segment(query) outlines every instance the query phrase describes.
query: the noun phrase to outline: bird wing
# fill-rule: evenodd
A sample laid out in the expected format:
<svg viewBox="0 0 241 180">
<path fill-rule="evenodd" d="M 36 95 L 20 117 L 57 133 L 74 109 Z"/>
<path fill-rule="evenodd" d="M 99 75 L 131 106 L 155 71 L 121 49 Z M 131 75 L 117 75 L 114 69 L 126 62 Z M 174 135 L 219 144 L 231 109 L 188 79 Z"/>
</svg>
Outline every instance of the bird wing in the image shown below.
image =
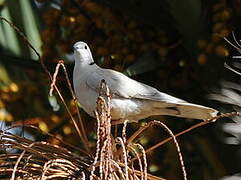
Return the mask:
<svg viewBox="0 0 241 180">
<path fill-rule="evenodd" d="M 121 98 L 133 98 L 150 100 L 166 102 L 167 103 L 182 103 L 186 102 L 182 100 L 169 95 L 164 93 L 159 92 L 158 90 L 142 83 L 136 81 L 130 78 L 119 72 L 113 70 L 107 69 L 97 68 L 95 72 L 90 73 L 90 74 L 86 80 L 86 85 L 90 88 L 98 92 L 100 85 L 101 80 L 104 79 L 109 87 L 110 91 L 113 96 L 117 96 Z"/>
</svg>

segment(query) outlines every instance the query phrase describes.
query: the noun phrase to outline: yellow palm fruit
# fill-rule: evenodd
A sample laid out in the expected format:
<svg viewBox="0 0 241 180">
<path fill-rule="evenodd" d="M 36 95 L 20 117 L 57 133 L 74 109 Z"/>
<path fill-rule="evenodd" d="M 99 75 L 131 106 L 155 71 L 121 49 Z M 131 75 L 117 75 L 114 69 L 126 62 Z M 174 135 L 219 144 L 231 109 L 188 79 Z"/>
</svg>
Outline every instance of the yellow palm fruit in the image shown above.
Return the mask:
<svg viewBox="0 0 241 180">
<path fill-rule="evenodd" d="M 19 89 L 17 85 L 18 84 L 13 83 L 12 82 L 9 86 L 10 91 L 15 92 L 17 92 Z"/>
<path fill-rule="evenodd" d="M 70 127 L 66 125 L 66 126 L 63 127 L 63 130 L 64 134 L 68 135 L 72 133 L 71 127 Z"/>
<path fill-rule="evenodd" d="M 13 116 L 11 114 L 7 113 L 5 117 L 5 121 L 9 122 L 13 121 Z"/>
<path fill-rule="evenodd" d="M 215 51 L 218 56 L 226 57 L 230 54 L 229 53 L 228 49 L 221 45 L 220 45 L 216 47 Z"/>
<path fill-rule="evenodd" d="M 6 112 L 2 110 L 0 112 L 0 121 L 1 121 L 5 120 Z"/>
<path fill-rule="evenodd" d="M 53 114 L 53 116 L 52 114 L 50 118 L 52 122 L 53 121 L 55 123 L 59 123 L 60 122 L 60 118 L 56 115 Z"/>
<path fill-rule="evenodd" d="M 50 143 L 56 145 L 60 144 L 60 140 L 64 139 L 63 138 L 60 134 L 56 134 L 55 137 L 57 138 L 52 138 L 50 141 Z"/>
<path fill-rule="evenodd" d="M 69 21 L 72 23 L 76 22 L 76 18 L 72 16 L 70 18 L 69 16 Z"/>
<path fill-rule="evenodd" d="M 60 26 L 62 26 L 68 28 L 70 24 L 75 22 L 75 18 L 71 16 L 63 16 L 60 21 Z"/>
<path fill-rule="evenodd" d="M 5 103 L 4 105 L 3 101 L 0 100 L 0 109 L 4 108 L 5 107 Z"/>
<path fill-rule="evenodd" d="M 41 131 L 42 130 L 44 132 L 48 132 L 49 130 L 47 124 L 44 122 L 43 121 L 39 122 L 39 125 L 38 125 Z"/>
<path fill-rule="evenodd" d="M 75 106 L 76 103 L 74 99 L 71 99 L 69 102 L 69 106 Z"/>
<path fill-rule="evenodd" d="M 203 53 L 199 55 L 197 59 L 198 64 L 202 65 L 206 64 L 207 60 L 207 58 L 206 54 Z"/>
</svg>

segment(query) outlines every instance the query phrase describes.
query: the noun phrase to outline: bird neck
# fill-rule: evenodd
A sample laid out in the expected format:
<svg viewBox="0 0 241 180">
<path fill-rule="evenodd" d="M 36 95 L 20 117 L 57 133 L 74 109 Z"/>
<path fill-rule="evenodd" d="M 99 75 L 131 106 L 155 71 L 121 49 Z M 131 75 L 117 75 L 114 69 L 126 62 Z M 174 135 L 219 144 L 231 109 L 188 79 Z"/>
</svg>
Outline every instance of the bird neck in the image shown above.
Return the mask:
<svg viewBox="0 0 241 180">
<path fill-rule="evenodd" d="M 79 74 L 83 74 L 87 73 L 92 72 L 93 69 L 97 68 L 97 65 L 95 64 L 93 59 L 77 59 L 79 60 L 75 60 L 75 62 L 74 71 Z"/>
<path fill-rule="evenodd" d="M 75 66 L 81 67 L 84 68 L 88 68 L 88 66 L 91 66 L 95 64 L 94 60 L 88 57 L 84 57 L 86 58 L 80 58 L 82 59 L 75 60 Z"/>
</svg>

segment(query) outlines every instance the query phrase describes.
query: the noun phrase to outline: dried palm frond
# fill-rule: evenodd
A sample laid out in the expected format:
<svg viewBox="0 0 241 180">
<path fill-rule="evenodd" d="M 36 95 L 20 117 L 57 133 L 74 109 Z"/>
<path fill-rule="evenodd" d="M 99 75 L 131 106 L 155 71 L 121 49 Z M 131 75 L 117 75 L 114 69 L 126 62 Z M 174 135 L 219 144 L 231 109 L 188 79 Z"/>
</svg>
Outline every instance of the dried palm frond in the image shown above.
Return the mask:
<svg viewBox="0 0 241 180">
<path fill-rule="evenodd" d="M 11 179 L 52 179 L 56 178 L 73 179 L 73 178 L 77 179 L 83 177 L 83 174 L 88 175 L 88 167 L 91 162 L 89 158 L 79 156 L 62 147 L 45 142 L 35 142 L 26 138 L 18 136 L 6 131 L 0 131 L 0 144 L 1 148 L 0 163 L 0 177 L 1 179 L 5 178 L 9 179 L 11 176 Z"/>
<path fill-rule="evenodd" d="M 8 130 L 0 131 L 0 144 L 2 151 L 0 157 L 0 179 L 35 179 L 39 180 L 46 179 L 87 179 L 116 180 L 148 180 L 164 180 L 161 178 L 153 176 L 147 173 L 147 162 L 144 148 L 140 144 L 132 143 L 127 144 L 126 135 L 127 120 L 124 124 L 122 132 L 122 137 L 118 137 L 114 139 L 111 133 L 110 99 L 109 90 L 104 81 L 101 83 L 100 94 L 97 101 L 96 117 L 97 121 L 97 139 L 96 152 L 94 162 L 90 157 L 77 155 L 65 148 L 42 141 L 37 142 L 12 134 Z M 135 170 L 132 159 L 134 157 L 138 157 L 138 163 L 141 170 Z M 142 157 L 138 155 L 142 153 Z"/>
</svg>

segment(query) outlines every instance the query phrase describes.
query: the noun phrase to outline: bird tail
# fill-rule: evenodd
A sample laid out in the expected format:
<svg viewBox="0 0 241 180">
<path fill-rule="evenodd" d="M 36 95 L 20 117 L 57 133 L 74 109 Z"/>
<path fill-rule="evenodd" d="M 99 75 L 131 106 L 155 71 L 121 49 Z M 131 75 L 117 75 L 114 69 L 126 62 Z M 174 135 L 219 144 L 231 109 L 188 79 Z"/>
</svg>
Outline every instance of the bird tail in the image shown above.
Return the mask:
<svg viewBox="0 0 241 180">
<path fill-rule="evenodd" d="M 207 107 L 195 104 L 193 104 L 185 102 L 180 102 L 182 103 L 177 103 L 171 104 L 173 103 L 168 103 L 168 105 L 166 107 L 162 105 L 162 107 L 158 107 L 158 109 L 154 110 L 157 112 L 157 110 L 159 111 L 159 115 L 166 115 L 180 117 L 195 119 L 199 119 L 203 120 L 210 119 L 216 116 L 217 116 L 218 111 L 214 109 Z"/>
</svg>

